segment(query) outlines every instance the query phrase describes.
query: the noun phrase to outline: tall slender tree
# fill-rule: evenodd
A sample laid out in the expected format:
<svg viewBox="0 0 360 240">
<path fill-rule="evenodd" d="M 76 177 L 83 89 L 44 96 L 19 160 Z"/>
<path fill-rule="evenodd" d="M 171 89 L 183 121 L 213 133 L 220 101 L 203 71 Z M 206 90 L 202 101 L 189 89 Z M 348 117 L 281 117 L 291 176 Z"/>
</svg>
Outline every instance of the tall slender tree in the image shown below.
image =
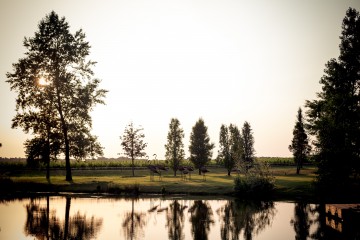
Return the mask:
<svg viewBox="0 0 360 240">
<path fill-rule="evenodd" d="M 23 44 L 27 51 L 24 58 L 13 64 L 14 73 L 7 73 L 8 82 L 12 90 L 17 91 L 16 109 L 17 113 L 12 122 L 12 128 L 21 127 L 26 132 L 31 132 L 38 137 L 45 139 L 48 144 L 51 133 L 55 132 L 61 134 L 62 149 L 65 156 L 66 166 L 66 181 L 72 180 L 70 161 L 72 141 L 76 141 L 71 136 L 86 129 L 88 134 L 92 126 L 90 112 L 98 102 L 102 104 L 107 91 L 99 88 L 100 80 L 92 78 L 93 74 L 92 68 L 96 62 L 87 60 L 90 50 L 90 45 L 85 39 L 85 34 L 81 29 L 74 34 L 70 33 L 69 25 L 64 18 L 60 18 L 54 11 L 39 22 L 38 30 L 33 38 L 25 38 Z M 49 157 L 49 145 L 46 156 Z"/>
<path fill-rule="evenodd" d="M 231 160 L 230 157 L 230 144 L 228 127 L 224 124 L 222 124 L 220 128 L 219 141 L 219 146 L 218 155 L 217 159 L 218 163 L 225 166 Z"/>
<path fill-rule="evenodd" d="M 120 137 L 121 141 L 121 145 L 126 155 L 131 158 L 132 162 L 132 174 L 133 178 L 135 176 L 134 169 L 134 162 L 135 158 L 139 157 L 143 157 L 146 156 L 146 152 L 144 151 L 147 145 L 144 141 L 145 136 L 142 132 L 143 128 L 136 128 L 133 126 L 133 122 L 132 122 L 125 128 L 123 136 Z"/>
<path fill-rule="evenodd" d="M 311 148 L 308 142 L 307 134 L 306 134 L 303 121 L 302 110 L 300 107 L 298 110 L 297 116 L 297 120 L 293 131 L 293 138 L 291 144 L 290 146 L 289 144 L 289 149 L 293 154 L 295 163 L 296 163 L 297 168 L 296 173 L 299 174 L 303 164 L 306 160 L 309 154 L 310 154 Z"/>
<path fill-rule="evenodd" d="M 254 143 L 254 139 L 252 130 L 250 125 L 246 120 L 245 122 L 242 129 L 243 144 L 244 148 L 243 147 L 244 152 L 243 155 L 243 159 L 245 166 L 245 167 L 246 173 L 248 169 L 253 167 L 254 163 L 255 156 Z"/>
<path fill-rule="evenodd" d="M 190 160 L 194 165 L 195 167 L 199 169 L 199 175 L 201 175 L 201 168 L 205 166 L 211 159 L 212 155 L 212 151 L 214 147 L 214 143 L 210 143 L 210 139 L 207 132 L 207 128 L 205 125 L 204 121 L 201 117 L 196 123 L 192 129 L 192 131 L 190 137 L 190 143 L 189 148 L 190 156 Z"/>
<path fill-rule="evenodd" d="M 166 151 L 165 156 L 174 172 L 174 176 L 176 176 L 176 173 L 181 163 L 185 156 L 183 140 L 184 136 L 184 132 L 182 128 L 180 126 L 180 122 L 177 118 L 172 118 L 170 123 L 169 126 L 169 131 L 167 137 L 167 143 L 165 146 Z"/>
<path fill-rule="evenodd" d="M 340 48 L 340 56 L 336 59 L 332 59 L 326 64 L 325 73 L 319 82 L 322 84 L 322 91 L 317 94 L 317 100 L 306 101 L 307 113 L 310 133 L 316 138 L 314 145 L 316 148 L 316 160 L 318 163 L 318 175 L 317 179 L 318 185 L 326 188 L 331 187 L 332 191 L 343 190 L 352 185 L 350 183 L 358 180 L 360 172 L 360 63 L 360 13 L 355 9 L 349 8 L 343 21 Z"/>
<path fill-rule="evenodd" d="M 230 124 L 229 127 L 223 124 L 220 129 L 219 144 L 219 149 L 218 160 L 227 170 L 229 177 L 232 170 L 238 165 L 240 165 L 240 161 L 243 154 L 243 143 L 240 131 L 239 130 L 236 125 Z"/>
</svg>

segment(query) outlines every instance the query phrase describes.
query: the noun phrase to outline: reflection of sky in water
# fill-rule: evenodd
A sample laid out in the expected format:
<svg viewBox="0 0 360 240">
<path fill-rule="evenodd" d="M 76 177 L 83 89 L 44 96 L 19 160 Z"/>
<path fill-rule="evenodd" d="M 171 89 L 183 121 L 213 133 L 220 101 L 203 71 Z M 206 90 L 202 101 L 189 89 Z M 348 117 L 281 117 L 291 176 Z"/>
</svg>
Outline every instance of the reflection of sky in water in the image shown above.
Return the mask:
<svg viewBox="0 0 360 240">
<path fill-rule="evenodd" d="M 101 228 L 94 232 L 97 239 L 125 239 L 123 223 L 125 218 L 132 212 L 132 201 L 123 199 L 93 198 L 72 198 L 69 213 L 70 219 L 78 213 L 86 216 L 86 220 L 93 218 L 102 220 Z M 174 207 L 174 199 L 165 200 L 158 198 L 147 198 L 134 201 L 134 213 L 142 214 L 143 228 L 140 232 L 139 239 L 169 239 L 169 227 L 168 220 L 172 217 L 169 213 Z M 24 236 L 25 232 L 25 225 L 27 217 L 26 206 L 30 203 L 30 199 L 26 199 L 0 203 L 0 239 L 34 239 L 34 236 Z M 252 239 L 294 239 L 295 235 L 294 228 L 290 221 L 294 218 L 294 203 L 282 202 L 276 202 L 272 205 L 276 208 L 271 211 L 275 217 L 269 217 L 269 225 L 261 228 L 257 235 L 253 232 Z M 229 202 L 226 200 L 203 200 L 202 202 L 210 208 L 209 212 L 212 214 L 209 224 L 208 239 L 221 239 L 221 228 L 224 216 L 224 208 Z M 190 200 L 178 199 L 177 201 L 182 211 L 183 221 L 181 225 L 183 228 L 182 232 L 185 239 L 193 239 L 191 217 L 191 210 L 195 203 L 195 200 Z M 61 197 L 50 197 L 50 213 L 52 211 L 61 224 L 65 223 L 66 199 Z M 253 211 L 251 207 L 243 207 L 241 202 L 242 216 L 235 214 L 235 218 L 240 222 L 244 214 L 251 212 L 250 216 L 254 219 L 262 217 L 260 211 Z M 47 203 L 46 198 L 34 200 L 39 206 L 46 209 Z M 315 231 L 317 224 L 310 225 L 310 233 Z M 242 228 L 239 236 L 240 240 L 244 238 L 244 232 Z M 201 223 L 199 222 L 195 227 L 199 227 Z M 239 205 L 233 204 L 239 208 Z M 313 215 L 310 219 L 314 219 Z"/>
</svg>

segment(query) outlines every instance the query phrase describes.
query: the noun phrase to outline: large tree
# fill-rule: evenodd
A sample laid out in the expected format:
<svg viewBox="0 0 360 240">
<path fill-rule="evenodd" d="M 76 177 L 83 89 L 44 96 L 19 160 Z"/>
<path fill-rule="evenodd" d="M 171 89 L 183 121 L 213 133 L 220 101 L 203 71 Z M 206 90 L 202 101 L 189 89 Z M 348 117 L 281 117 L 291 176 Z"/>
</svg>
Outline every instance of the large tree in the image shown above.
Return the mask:
<svg viewBox="0 0 360 240">
<path fill-rule="evenodd" d="M 325 73 L 321 79 L 322 91 L 317 94 L 317 99 L 306 102 L 310 133 L 316 137 L 314 144 L 316 148 L 316 159 L 318 163 L 318 181 L 319 185 L 324 187 L 328 186 L 332 188 L 332 191 L 343 189 L 351 185 L 352 180 L 358 178 L 360 171 L 360 17 L 359 12 L 352 8 L 349 8 L 343 21 L 340 48 L 340 56 L 336 59 L 332 59 L 326 64 Z"/>
<path fill-rule="evenodd" d="M 16 103 L 17 114 L 13 119 L 12 128 L 21 127 L 26 132 L 31 132 L 37 137 L 45 139 L 50 142 L 49 138 L 52 132 L 61 134 L 62 148 L 66 162 L 66 180 L 71 182 L 72 178 L 70 162 L 71 146 L 77 145 L 73 137 L 77 132 L 89 134 L 92 124 L 90 112 L 97 103 L 102 103 L 107 90 L 99 89 L 99 80 L 93 78 L 92 66 L 96 63 L 87 59 L 90 52 L 90 45 L 85 39 L 85 34 L 81 29 L 72 34 L 64 17 L 60 18 L 54 11 L 40 21 L 34 37 L 24 39 L 23 45 L 27 50 L 24 57 L 13 65 L 13 73 L 7 73 L 8 82 L 11 86 L 11 90 L 18 92 Z"/>
<path fill-rule="evenodd" d="M 201 117 L 193 127 L 192 130 L 190 137 L 190 143 L 189 148 L 190 156 L 190 160 L 194 165 L 195 167 L 199 169 L 199 175 L 201 175 L 201 168 L 205 166 L 211 159 L 212 155 L 212 149 L 214 148 L 214 144 L 210 143 L 210 139 L 207 132 L 207 128 L 205 125 L 204 121 Z"/>
<path fill-rule="evenodd" d="M 169 126 L 169 131 L 167 137 L 167 143 L 165 146 L 166 151 L 165 156 L 166 160 L 168 160 L 170 164 L 170 166 L 173 170 L 174 172 L 174 176 L 176 176 L 176 172 L 185 156 L 183 140 L 184 136 L 184 132 L 182 128 L 180 126 L 180 122 L 177 118 L 172 118 L 170 123 Z"/>
<path fill-rule="evenodd" d="M 299 107 L 297 115 L 297 119 L 293 132 L 293 138 L 291 144 L 290 146 L 289 144 L 289 149 L 293 154 L 295 163 L 296 163 L 297 168 L 296 173 L 299 174 L 303 164 L 306 160 L 311 150 L 311 148 L 308 142 L 308 138 L 306 133 L 305 131 L 302 113 L 302 109 L 300 108 Z"/>
<path fill-rule="evenodd" d="M 140 157 L 140 158 L 146 156 L 145 149 L 147 145 L 144 141 L 145 136 L 142 132 L 143 128 L 136 128 L 133 126 L 133 122 L 129 123 L 131 124 L 128 124 L 124 131 L 123 136 L 120 137 L 121 141 L 121 145 L 124 151 L 125 155 L 131 158 L 132 162 L 132 176 L 135 176 L 134 169 L 134 162 L 135 158 Z"/>
<path fill-rule="evenodd" d="M 254 141 L 253 133 L 250 125 L 246 120 L 245 122 L 242 129 L 243 145 L 243 159 L 245 166 L 246 173 L 249 168 L 253 167 L 255 158 Z"/>
<path fill-rule="evenodd" d="M 236 125 L 230 123 L 229 127 L 223 124 L 220 129 L 219 144 L 218 160 L 227 170 L 229 177 L 231 172 L 235 167 L 240 165 L 240 161 L 243 154 L 243 142 L 240 131 Z"/>
</svg>

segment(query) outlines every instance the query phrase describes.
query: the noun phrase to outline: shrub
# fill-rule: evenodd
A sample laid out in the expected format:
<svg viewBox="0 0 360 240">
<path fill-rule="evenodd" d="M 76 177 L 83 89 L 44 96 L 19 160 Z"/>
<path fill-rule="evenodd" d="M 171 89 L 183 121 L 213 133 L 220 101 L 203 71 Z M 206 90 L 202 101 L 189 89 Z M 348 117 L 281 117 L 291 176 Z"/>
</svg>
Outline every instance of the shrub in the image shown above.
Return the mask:
<svg viewBox="0 0 360 240">
<path fill-rule="evenodd" d="M 274 189 L 274 178 L 272 174 L 269 169 L 269 165 L 266 163 L 256 163 L 253 168 L 249 169 L 247 173 L 242 177 L 239 176 L 235 178 L 234 183 L 234 190 L 236 195 L 244 197 L 261 197 L 268 196 Z"/>
</svg>

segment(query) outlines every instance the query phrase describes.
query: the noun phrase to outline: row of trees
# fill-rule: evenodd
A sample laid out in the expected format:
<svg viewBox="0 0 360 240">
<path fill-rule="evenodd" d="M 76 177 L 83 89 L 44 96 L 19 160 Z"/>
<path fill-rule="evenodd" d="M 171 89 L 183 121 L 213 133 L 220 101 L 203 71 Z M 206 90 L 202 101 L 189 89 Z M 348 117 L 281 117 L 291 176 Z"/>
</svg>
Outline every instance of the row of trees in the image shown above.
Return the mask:
<svg viewBox="0 0 360 240">
<path fill-rule="evenodd" d="M 247 171 L 253 164 L 255 151 L 253 146 L 254 140 L 252 130 L 249 123 L 245 122 L 241 133 L 236 125 L 232 124 L 228 127 L 223 124 L 220 129 L 220 134 L 219 141 L 220 149 L 218 153 L 217 162 L 225 167 L 230 175 L 232 170 L 243 168 Z M 199 170 L 199 174 L 201 174 L 201 170 L 205 165 L 209 163 L 213 154 L 212 150 L 216 146 L 210 140 L 204 120 L 200 118 L 193 127 L 190 137 L 189 151 L 190 155 L 189 159 L 194 166 Z M 169 129 L 165 146 L 165 157 L 174 173 L 174 177 L 185 159 L 185 153 L 183 140 L 185 135 L 178 118 L 172 118 L 169 125 Z M 125 129 L 123 136 L 120 137 L 123 150 L 125 154 L 132 159 L 132 169 L 134 177 L 134 159 L 146 156 L 145 149 L 147 145 L 144 141 L 145 136 L 142 132 L 143 128 L 135 128 L 131 122 Z"/>
<path fill-rule="evenodd" d="M 76 159 L 81 159 L 91 156 L 102 154 L 102 149 L 96 137 L 91 134 L 92 121 L 89 114 L 96 104 L 104 104 L 104 98 L 107 91 L 99 88 L 100 80 L 93 78 L 92 68 L 96 63 L 87 59 L 90 51 L 90 45 L 85 39 L 85 34 L 81 29 L 73 34 L 69 32 L 69 24 L 53 11 L 40 22 L 34 37 L 24 39 L 23 45 L 27 50 L 24 58 L 13 64 L 13 72 L 7 72 L 7 81 L 10 85 L 10 88 L 18 93 L 16 101 L 16 114 L 12 121 L 12 128 L 20 127 L 27 133 L 31 133 L 34 137 L 25 142 L 26 154 L 30 165 L 43 161 L 47 166 L 47 179 L 50 178 L 49 164 L 51 159 L 56 159 L 58 155 L 64 154 L 66 163 L 66 180 L 71 182 L 72 178 L 70 163 L 70 156 Z M 190 160 L 200 172 L 200 168 L 210 161 L 214 144 L 210 142 L 206 127 L 203 120 L 199 119 L 193 128 L 190 138 Z M 253 149 L 248 153 L 248 143 L 252 146 L 253 140 L 248 141 L 244 134 L 244 142 L 239 133 L 237 142 L 220 142 L 222 149 L 218 156 L 219 161 L 229 168 L 234 165 L 240 161 L 240 155 L 248 162 L 252 160 Z M 166 156 L 175 172 L 184 158 L 183 140 L 184 134 L 177 119 L 172 118 L 166 147 Z M 135 129 L 131 123 L 125 130 L 122 140 L 122 146 L 133 162 L 136 157 L 146 156 L 144 150 L 147 144 L 142 141 L 141 129 Z M 227 148 L 238 148 L 238 156 L 224 152 Z M 227 136 L 220 136 L 224 140 Z M 250 129 L 250 125 L 246 123 L 248 128 Z"/>
</svg>

